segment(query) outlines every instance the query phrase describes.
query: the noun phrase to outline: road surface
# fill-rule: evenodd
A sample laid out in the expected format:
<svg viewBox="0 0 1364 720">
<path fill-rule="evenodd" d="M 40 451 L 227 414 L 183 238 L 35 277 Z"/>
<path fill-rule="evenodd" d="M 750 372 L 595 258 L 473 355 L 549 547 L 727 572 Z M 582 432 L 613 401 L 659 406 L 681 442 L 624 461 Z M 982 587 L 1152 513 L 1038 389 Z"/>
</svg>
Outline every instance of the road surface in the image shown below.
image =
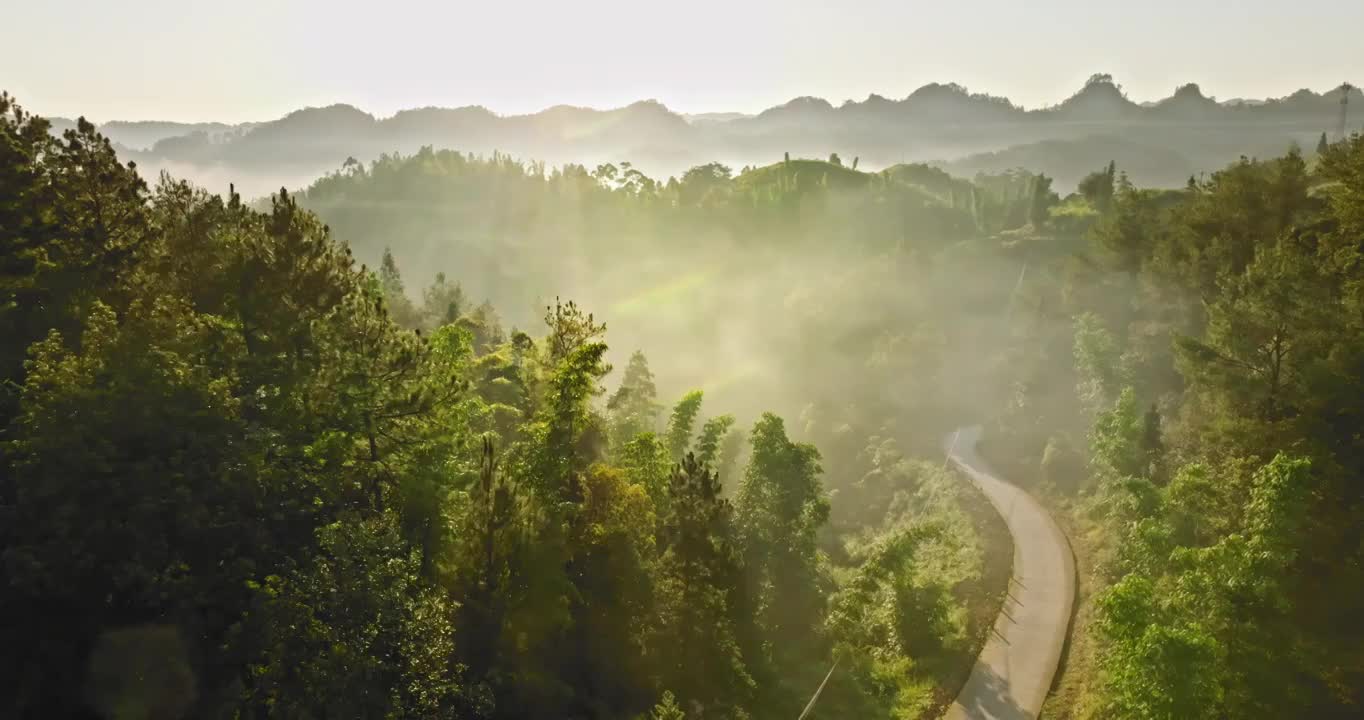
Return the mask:
<svg viewBox="0 0 1364 720">
<path fill-rule="evenodd" d="M 1005 520 L 1014 542 L 1013 573 L 1001 612 L 966 684 L 944 717 L 948 720 L 1028 720 L 1037 718 L 1058 667 L 1068 630 L 1075 588 L 1073 557 L 1063 533 L 1040 504 L 1025 492 L 995 475 L 975 451 L 981 427 L 963 428 L 948 439 L 948 460 L 960 468 L 983 492 Z"/>
</svg>

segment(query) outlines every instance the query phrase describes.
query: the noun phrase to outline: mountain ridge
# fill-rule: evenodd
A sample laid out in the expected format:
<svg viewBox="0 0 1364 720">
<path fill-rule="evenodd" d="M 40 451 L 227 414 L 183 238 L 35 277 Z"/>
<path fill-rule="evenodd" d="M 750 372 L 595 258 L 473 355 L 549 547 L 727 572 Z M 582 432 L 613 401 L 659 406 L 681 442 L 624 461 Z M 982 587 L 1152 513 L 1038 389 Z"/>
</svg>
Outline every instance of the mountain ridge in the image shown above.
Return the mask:
<svg viewBox="0 0 1364 720">
<path fill-rule="evenodd" d="M 897 100 L 874 92 L 864 100 L 847 99 L 836 105 L 830 100 L 815 96 L 799 96 L 756 113 L 725 111 L 686 113 L 673 110 L 655 99 L 639 100 L 624 106 L 605 108 L 560 103 L 531 113 L 499 113 L 482 105 L 444 106 L 430 105 L 400 109 L 385 117 L 369 113 L 350 103 L 339 102 L 323 106 L 304 106 L 273 120 L 238 123 L 169 121 L 154 119 L 118 119 L 96 124 L 111 140 L 132 147 L 117 136 L 132 129 L 150 131 L 152 126 L 164 126 L 165 131 L 182 135 L 197 131 L 223 132 L 241 128 L 252 128 L 294 119 L 321 111 L 345 110 L 368 116 L 376 123 L 384 124 L 415 113 L 478 113 L 490 119 L 508 120 L 573 112 L 583 114 L 611 114 L 642 106 L 654 106 L 682 119 L 695 118 L 718 124 L 776 116 L 796 110 L 830 113 L 862 111 L 870 107 L 903 109 L 932 102 L 955 102 L 983 107 L 1008 108 L 1020 116 L 1052 113 L 1080 104 L 1100 94 L 1119 99 L 1130 109 L 1145 110 L 1169 106 L 1192 96 L 1212 107 L 1228 110 L 1269 107 L 1305 111 L 1328 109 L 1338 106 L 1342 84 L 1319 93 L 1305 87 L 1282 97 L 1238 98 L 1220 101 L 1203 93 L 1198 83 L 1180 84 L 1169 97 L 1138 103 L 1131 101 L 1109 74 L 1097 74 L 1072 95 L 1052 105 L 1027 108 L 1014 103 L 1006 97 L 973 92 L 957 83 L 928 83 Z M 1364 104 L 1364 90 L 1354 85 L 1350 92 L 1351 101 Z M 52 115 L 48 119 L 64 128 L 75 119 Z"/>
<path fill-rule="evenodd" d="M 1193 83 L 1179 85 L 1169 97 L 1146 103 L 1133 102 L 1110 74 L 1094 74 L 1078 91 L 1054 104 L 1029 110 L 1004 97 L 975 92 L 955 83 L 930 83 L 899 99 L 876 94 L 839 104 L 805 95 L 755 114 L 723 113 L 684 115 L 651 98 L 608 109 L 559 104 L 534 113 L 502 114 L 483 106 L 411 108 L 383 118 L 347 103 L 300 108 L 274 120 L 240 125 L 113 121 L 99 126 L 124 158 L 149 169 L 162 168 L 200 183 L 233 178 L 248 192 L 267 192 L 333 171 L 352 158 L 365 163 L 387 153 L 409 154 L 427 146 L 484 154 L 496 152 L 553 165 L 629 162 L 654 178 L 680 174 L 688 168 L 716 160 L 735 166 L 764 164 L 787 153 L 799 157 L 860 157 L 864 167 L 885 167 L 905 161 L 942 163 L 977 156 L 977 166 L 991 166 L 1015 156 L 1002 151 L 1051 143 L 1042 147 L 1067 152 L 1065 179 L 1078 170 L 1077 163 L 1106 164 L 1115 152 L 1139 156 L 1138 144 L 1185 157 L 1176 165 L 1180 171 L 1134 177 L 1150 185 L 1187 181 L 1186 170 L 1211 171 L 1239 157 L 1284 151 L 1291 145 L 1314 147 L 1321 133 L 1337 134 L 1340 87 L 1320 93 L 1305 88 L 1280 98 L 1218 102 Z M 1353 87 L 1349 95 L 1364 118 L 1364 93 Z M 54 132 L 72 123 L 56 118 Z M 1109 137 L 1110 148 L 1091 139 Z"/>
</svg>

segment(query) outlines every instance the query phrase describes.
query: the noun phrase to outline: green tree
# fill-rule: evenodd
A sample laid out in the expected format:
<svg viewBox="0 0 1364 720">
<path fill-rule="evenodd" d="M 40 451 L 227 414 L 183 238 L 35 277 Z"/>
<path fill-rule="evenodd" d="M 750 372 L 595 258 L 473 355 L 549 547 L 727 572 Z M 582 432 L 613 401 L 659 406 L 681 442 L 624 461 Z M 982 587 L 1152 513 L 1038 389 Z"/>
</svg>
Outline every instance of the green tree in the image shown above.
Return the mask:
<svg viewBox="0 0 1364 720">
<path fill-rule="evenodd" d="M 1302 674 L 1278 650 L 1292 644 L 1291 602 L 1283 579 L 1296 559 L 1300 532 L 1314 484 L 1309 461 L 1280 455 L 1253 473 L 1243 525 L 1212 544 L 1195 548 L 1173 546 L 1159 516 L 1129 526 L 1128 554 L 1148 556 L 1098 600 L 1099 628 L 1110 644 L 1103 658 L 1106 696 L 1113 710 L 1126 716 L 1159 718 L 1200 717 L 1293 716 L 1303 713 L 1305 697 L 1300 685 Z M 1172 489 L 1188 485 L 1183 478 Z"/>
<path fill-rule="evenodd" d="M 654 606 L 655 511 L 645 487 L 630 482 L 619 469 L 596 463 L 584 474 L 582 510 L 573 518 L 570 543 L 572 556 L 567 570 L 576 591 L 569 596 L 572 619 L 566 646 L 558 652 L 563 676 L 574 690 L 572 707 L 582 708 L 573 714 L 591 710 L 606 716 L 625 717 L 649 687 L 645 649 Z"/>
<path fill-rule="evenodd" d="M 474 348 L 481 354 L 486 353 L 503 343 L 506 339 L 500 318 L 490 302 L 485 301 L 474 308 L 470 313 L 459 318 L 456 324 L 471 334 L 474 339 Z"/>
<path fill-rule="evenodd" d="M 647 360 L 641 351 L 636 351 L 631 356 L 617 391 L 608 399 L 607 407 L 611 415 L 610 426 L 610 440 L 613 450 L 622 448 L 639 434 L 656 430 L 660 407 L 657 401 L 657 390 Z"/>
<path fill-rule="evenodd" d="M 678 402 L 671 412 L 666 432 L 666 442 L 669 452 L 675 460 L 680 460 L 685 456 L 691 446 L 695 421 L 699 413 L 703 398 L 703 392 L 696 390 L 688 393 Z"/>
<path fill-rule="evenodd" d="M 767 637 L 785 639 L 769 649 L 776 667 L 787 667 L 818 643 L 817 627 L 822 616 L 824 580 L 816 557 L 816 534 L 829 517 L 829 504 L 820 483 L 819 453 L 813 446 L 788 440 L 782 419 L 766 412 L 754 427 L 750 437 L 752 453 L 736 498 L 736 523 L 743 560 L 749 579 L 749 592 L 759 610 L 755 621 Z"/>
<path fill-rule="evenodd" d="M 320 555 L 307 567 L 251 585 L 258 596 L 248 624 L 259 627 L 261 646 L 251 668 L 251 684 L 246 706 L 263 717 L 324 717 L 338 714 L 371 717 L 416 716 L 438 718 L 474 717 L 488 710 L 484 696 L 463 686 L 460 666 L 454 662 L 453 607 L 436 589 L 422 586 L 417 579 L 419 559 L 407 553 L 396 529 L 377 519 L 363 522 L 339 522 L 321 529 Z"/>
<path fill-rule="evenodd" d="M 1134 279 L 1154 252 L 1164 226 L 1160 221 L 1161 204 L 1165 201 L 1163 195 L 1155 191 L 1139 190 L 1126 183 L 1120 183 L 1109 201 L 1109 211 L 1092 230 L 1092 234 L 1105 255 L 1110 266 Z"/>
<path fill-rule="evenodd" d="M 25 351 L 30 344 L 44 339 L 53 328 L 72 341 L 79 336 L 83 318 L 96 301 L 122 311 L 131 297 L 128 286 L 135 264 L 144 256 L 151 240 L 146 186 L 132 165 L 121 165 L 110 142 L 82 117 L 58 139 L 49 135 L 50 123 L 25 113 L 6 92 L 0 95 L 0 335 L 6 339 L 0 351 L 0 386 L 10 386 L 0 392 L 0 424 L 6 423 L 14 412 L 12 388 L 23 382 Z"/>
<path fill-rule="evenodd" d="M 459 283 L 448 281 L 444 272 L 438 272 L 432 285 L 423 291 L 422 321 L 421 326 L 427 330 L 433 330 L 442 326 L 455 323 L 462 315 L 468 304 L 467 299 Z"/>
<path fill-rule="evenodd" d="M 675 688 L 682 703 L 702 707 L 708 713 L 731 713 L 735 704 L 744 702 L 753 687 L 738 644 L 731 611 L 736 603 L 742 573 L 734 540 L 733 511 L 729 501 L 722 497 L 719 477 L 689 454 L 672 471 L 668 490 L 669 510 L 661 526 L 662 552 L 659 571 L 659 617 L 656 643 L 668 649 L 663 657 L 662 680 L 665 686 Z M 703 634 L 695 631 L 701 627 L 708 629 Z"/>
<path fill-rule="evenodd" d="M 383 299 L 392 315 L 394 321 L 403 327 L 415 329 L 421 326 L 420 313 L 412 303 L 407 293 L 395 260 L 389 248 L 385 248 L 378 274 Z"/>
<path fill-rule="evenodd" d="M 685 712 L 679 707 L 673 694 L 669 691 L 665 691 L 658 702 L 645 720 L 685 720 L 686 716 Z"/>
<path fill-rule="evenodd" d="M 1084 407 L 1092 412 L 1096 412 L 1116 399 L 1126 378 L 1119 360 L 1120 350 L 1116 340 L 1096 314 L 1088 312 L 1074 318 L 1074 362 L 1080 382 L 1077 391 Z"/>
<path fill-rule="evenodd" d="M 732 415 L 727 414 L 708 419 L 703 425 L 696 443 L 697 461 L 704 466 L 717 469 L 724 443 L 733 430 L 735 419 Z"/>
<path fill-rule="evenodd" d="M 636 435 L 617 455 L 617 461 L 631 482 L 645 488 L 653 500 L 661 515 L 666 515 L 669 502 L 668 489 L 671 470 L 674 463 L 672 456 L 662 441 L 652 431 Z"/>
<path fill-rule="evenodd" d="M 1059 203 L 1060 198 L 1052 189 L 1052 179 L 1043 174 L 1037 174 L 1033 180 L 1033 185 L 1030 191 L 1030 198 L 1031 202 L 1028 212 L 1028 221 L 1034 226 L 1039 228 L 1047 224 L 1050 217 L 1050 209 Z"/>
<path fill-rule="evenodd" d="M 1101 213 L 1105 213 L 1110 209 L 1116 188 L 1116 166 L 1115 162 L 1110 162 L 1105 168 L 1088 175 L 1079 184 L 1078 191 L 1093 207 Z"/>
<path fill-rule="evenodd" d="M 1321 274 L 1321 263 L 1294 242 L 1286 239 L 1263 247 L 1243 272 L 1227 277 L 1221 297 L 1209 307 L 1207 329 L 1204 339 L 1178 338 L 1180 367 L 1196 386 L 1216 393 L 1208 399 L 1221 405 L 1231 415 L 1275 421 L 1297 413 L 1305 393 L 1304 372 L 1327 351 L 1332 327 L 1338 327 L 1337 306 L 1329 299 L 1330 284 Z"/>
<path fill-rule="evenodd" d="M 326 407 L 334 428 L 346 434 L 332 437 L 351 439 L 351 448 L 341 443 L 320 445 L 314 451 L 332 453 L 337 462 L 351 469 L 344 476 L 351 484 L 344 492 L 357 492 L 372 509 L 381 512 L 387 507 L 386 495 L 399 486 L 417 447 L 434 429 L 430 426 L 438 408 L 454 402 L 465 386 L 452 375 L 456 370 L 432 355 L 430 344 L 393 324 L 376 287 L 353 294 L 316 327 L 317 336 L 334 358 L 321 374 L 323 395 L 312 399 L 316 407 Z"/>
<path fill-rule="evenodd" d="M 719 192 L 730 185 L 732 173 L 731 167 L 718 163 L 710 163 L 688 169 L 682 176 L 679 191 L 680 202 L 691 207 L 699 204 L 713 193 Z"/>
<path fill-rule="evenodd" d="M 1100 629 L 1113 645 L 1104 658 L 1108 699 L 1118 716 L 1156 720 L 1221 717 L 1221 677 L 1216 666 L 1217 642 L 1199 623 L 1182 622 L 1160 606 L 1156 587 L 1147 578 L 1132 576 L 1118 583 L 1099 600 Z"/>
<path fill-rule="evenodd" d="M 1144 478 L 1149 479 L 1152 454 L 1157 451 L 1150 444 L 1159 440 L 1152 437 L 1148 418 L 1140 411 L 1132 388 L 1128 387 L 1122 390 L 1112 408 L 1099 414 L 1095 421 L 1091 441 L 1093 457 L 1102 467 L 1116 473 L 1121 477 Z"/>
<path fill-rule="evenodd" d="M 74 351 L 56 332 L 34 346 L 20 405 L 5 448 L 7 504 L 19 511 L 8 515 L 2 559 L 8 581 L 2 595 L 6 614 L 6 668 L 12 672 L 6 704 L 17 717 L 78 712 L 81 698 L 70 689 L 86 685 L 84 653 L 106 629 L 156 622 L 175 624 L 204 612 L 204 619 L 186 626 L 215 644 L 225 642 L 227 627 L 244 608 L 243 586 L 256 564 L 269 565 L 283 549 L 260 541 L 273 536 L 284 539 L 312 525 L 311 494 L 298 487 L 270 487 L 269 509 L 252 491 L 252 471 L 265 457 L 229 440 L 246 435 L 241 402 L 199 357 L 200 350 L 214 342 L 215 330 L 189 316 L 182 304 L 166 298 L 149 307 L 133 306 L 136 312 L 121 326 L 112 308 L 95 303 Z M 201 693 L 219 692 L 222 675 L 199 677 Z"/>
<path fill-rule="evenodd" d="M 1305 162 L 1298 151 L 1291 151 L 1286 156 L 1268 161 L 1242 160 L 1218 172 L 1173 213 L 1175 226 L 1167 238 L 1161 238 L 1158 252 L 1162 260 L 1159 273 L 1193 289 L 1197 296 L 1209 301 L 1222 295 L 1222 284 L 1242 274 L 1255 259 L 1259 249 L 1292 237 L 1315 203 L 1307 194 L 1310 181 Z"/>
</svg>

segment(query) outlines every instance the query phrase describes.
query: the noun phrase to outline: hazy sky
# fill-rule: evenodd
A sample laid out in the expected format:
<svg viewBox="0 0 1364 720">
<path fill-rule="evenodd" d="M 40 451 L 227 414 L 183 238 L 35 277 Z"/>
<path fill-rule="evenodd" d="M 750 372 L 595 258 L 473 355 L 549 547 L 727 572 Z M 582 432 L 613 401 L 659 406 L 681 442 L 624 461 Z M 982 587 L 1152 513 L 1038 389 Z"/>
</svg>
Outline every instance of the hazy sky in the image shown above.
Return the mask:
<svg viewBox="0 0 1364 720">
<path fill-rule="evenodd" d="M 1305 86 L 1321 91 L 1347 80 L 1364 85 L 1364 0 L 1144 0 L 1138 3 L 1067 0 L 843 0 L 694 0 L 666 3 L 632 0 L 369 1 L 331 0 L 66 0 L 57 3 L 2 0 L 7 28 L 0 56 L 0 85 L 40 115 L 85 115 L 92 119 L 265 120 L 305 105 L 347 102 L 382 116 L 406 107 L 481 104 L 501 113 L 526 112 L 561 103 L 606 107 L 652 97 L 681 112 L 756 111 L 800 95 L 819 95 L 835 103 L 876 93 L 897 99 L 928 82 L 955 82 L 1032 107 L 1059 102 L 1094 72 L 1110 72 L 1138 102 L 1168 95 L 1178 83 L 1193 81 L 1218 98 L 1281 96 Z"/>
</svg>

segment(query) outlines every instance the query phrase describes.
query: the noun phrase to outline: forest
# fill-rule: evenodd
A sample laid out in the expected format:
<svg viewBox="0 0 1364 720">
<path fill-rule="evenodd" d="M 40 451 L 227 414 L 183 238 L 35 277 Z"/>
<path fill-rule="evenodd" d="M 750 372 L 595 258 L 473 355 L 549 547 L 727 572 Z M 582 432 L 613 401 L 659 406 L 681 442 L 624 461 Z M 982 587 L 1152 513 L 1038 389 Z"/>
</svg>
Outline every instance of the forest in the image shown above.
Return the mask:
<svg viewBox="0 0 1364 720">
<path fill-rule="evenodd" d="M 0 716 L 22 718 L 894 718 L 938 718 L 963 685 L 1009 590 L 1011 541 L 998 514 L 944 457 L 944 439 L 963 425 L 984 425 L 983 452 L 1003 474 L 1043 501 L 1067 532 L 1080 573 L 1079 602 L 1044 718 L 1359 718 L 1364 697 L 1364 252 L 1364 137 L 1356 135 L 1240 160 L 1169 189 L 1138 186 L 1117 158 L 1091 167 L 1072 188 L 1038 169 L 981 170 L 966 178 L 917 162 L 860 171 L 861 157 L 788 152 L 737 170 L 713 161 L 660 180 L 623 161 L 583 165 L 428 147 L 345 163 L 301 189 L 257 197 L 214 193 L 167 174 L 148 178 L 84 118 L 59 131 L 5 94 L 0 97 L 0 700 Z"/>
</svg>

